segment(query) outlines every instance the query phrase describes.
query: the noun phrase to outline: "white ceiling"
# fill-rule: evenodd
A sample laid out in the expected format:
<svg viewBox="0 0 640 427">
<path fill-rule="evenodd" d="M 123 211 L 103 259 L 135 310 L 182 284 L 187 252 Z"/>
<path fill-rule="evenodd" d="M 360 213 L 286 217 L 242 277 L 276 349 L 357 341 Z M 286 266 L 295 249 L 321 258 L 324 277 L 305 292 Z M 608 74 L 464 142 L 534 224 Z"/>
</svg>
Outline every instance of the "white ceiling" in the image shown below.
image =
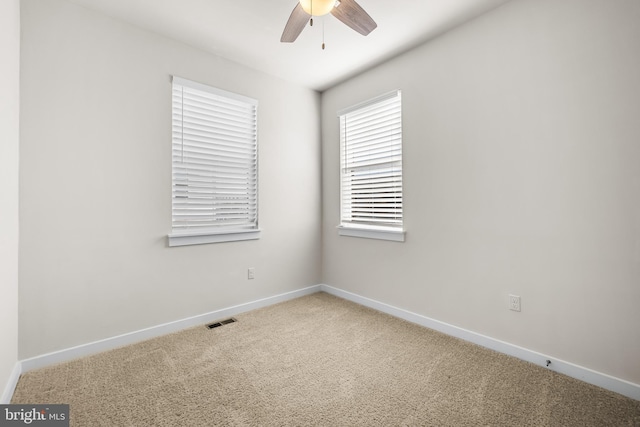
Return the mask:
<svg viewBox="0 0 640 427">
<path fill-rule="evenodd" d="M 321 91 L 373 65 L 383 61 L 442 33 L 510 0 L 356 0 L 378 24 L 378 28 L 366 37 L 355 32 L 330 15 L 314 19 L 314 27 L 306 27 L 294 44 L 280 43 L 281 32 L 298 0 L 69 0 L 75 3 L 225 58 L 278 77 Z M 326 50 L 321 49 L 324 22 Z"/>
</svg>

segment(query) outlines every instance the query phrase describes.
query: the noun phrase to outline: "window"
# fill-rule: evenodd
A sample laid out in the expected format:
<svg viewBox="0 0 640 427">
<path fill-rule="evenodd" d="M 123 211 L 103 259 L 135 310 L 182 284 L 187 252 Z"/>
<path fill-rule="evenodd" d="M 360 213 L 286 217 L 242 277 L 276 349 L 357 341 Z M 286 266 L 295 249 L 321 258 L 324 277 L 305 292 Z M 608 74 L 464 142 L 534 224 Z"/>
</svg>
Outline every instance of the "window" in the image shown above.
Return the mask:
<svg viewBox="0 0 640 427">
<path fill-rule="evenodd" d="M 172 232 L 169 236 L 169 245 L 173 246 L 255 239 L 259 237 L 258 221 L 257 144 L 257 100 L 231 93 L 174 76 L 172 99 Z"/>
<path fill-rule="evenodd" d="M 340 120 L 341 166 L 341 217 L 338 229 L 340 235 L 400 241 L 404 241 L 402 177 L 402 135 L 401 92 L 397 90 L 338 112 Z"/>
</svg>

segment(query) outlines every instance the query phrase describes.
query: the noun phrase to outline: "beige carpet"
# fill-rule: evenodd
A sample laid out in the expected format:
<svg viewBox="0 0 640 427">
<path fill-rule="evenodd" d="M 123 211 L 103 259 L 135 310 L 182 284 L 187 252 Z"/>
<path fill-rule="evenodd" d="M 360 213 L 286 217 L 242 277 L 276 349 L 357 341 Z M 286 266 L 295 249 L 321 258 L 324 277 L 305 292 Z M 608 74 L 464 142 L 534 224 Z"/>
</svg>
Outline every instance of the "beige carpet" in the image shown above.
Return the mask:
<svg viewBox="0 0 640 427">
<path fill-rule="evenodd" d="M 236 316 L 238 322 L 210 330 L 203 326 L 52 367 L 26 373 L 20 379 L 12 403 L 70 403 L 71 426 L 405 426 L 640 426 L 640 402 L 622 396 L 412 324 L 323 293 L 319 293 Z"/>
</svg>

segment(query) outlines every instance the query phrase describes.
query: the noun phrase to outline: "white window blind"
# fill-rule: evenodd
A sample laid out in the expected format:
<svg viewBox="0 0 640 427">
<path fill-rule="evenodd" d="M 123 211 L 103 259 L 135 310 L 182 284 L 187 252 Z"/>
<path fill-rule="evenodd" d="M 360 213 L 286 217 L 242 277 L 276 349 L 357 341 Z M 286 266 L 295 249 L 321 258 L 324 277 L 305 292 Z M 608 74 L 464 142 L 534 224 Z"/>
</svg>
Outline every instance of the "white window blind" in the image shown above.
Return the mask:
<svg viewBox="0 0 640 427">
<path fill-rule="evenodd" d="M 172 235 L 200 235 L 226 233 L 240 233 L 258 229 L 257 125 L 257 101 L 252 99 L 177 77 L 173 77 L 172 112 Z"/>
<path fill-rule="evenodd" d="M 341 157 L 341 228 L 355 228 L 381 231 L 402 232 L 403 228 L 402 157 L 402 126 L 401 91 L 395 91 L 338 112 L 340 123 Z"/>
</svg>

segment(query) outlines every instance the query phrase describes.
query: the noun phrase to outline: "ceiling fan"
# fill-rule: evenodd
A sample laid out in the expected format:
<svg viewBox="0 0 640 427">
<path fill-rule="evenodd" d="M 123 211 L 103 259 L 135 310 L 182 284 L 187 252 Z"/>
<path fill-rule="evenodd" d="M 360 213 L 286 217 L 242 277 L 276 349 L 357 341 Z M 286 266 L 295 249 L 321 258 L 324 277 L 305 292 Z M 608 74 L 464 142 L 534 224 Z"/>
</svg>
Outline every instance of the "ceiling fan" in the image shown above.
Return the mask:
<svg viewBox="0 0 640 427">
<path fill-rule="evenodd" d="M 330 13 L 345 24 L 359 33 L 366 36 L 377 27 L 376 23 L 362 7 L 354 0 L 300 0 L 292 12 L 281 36 L 281 42 L 290 43 L 295 41 L 308 22 L 313 26 L 313 16 L 321 16 Z"/>
</svg>

